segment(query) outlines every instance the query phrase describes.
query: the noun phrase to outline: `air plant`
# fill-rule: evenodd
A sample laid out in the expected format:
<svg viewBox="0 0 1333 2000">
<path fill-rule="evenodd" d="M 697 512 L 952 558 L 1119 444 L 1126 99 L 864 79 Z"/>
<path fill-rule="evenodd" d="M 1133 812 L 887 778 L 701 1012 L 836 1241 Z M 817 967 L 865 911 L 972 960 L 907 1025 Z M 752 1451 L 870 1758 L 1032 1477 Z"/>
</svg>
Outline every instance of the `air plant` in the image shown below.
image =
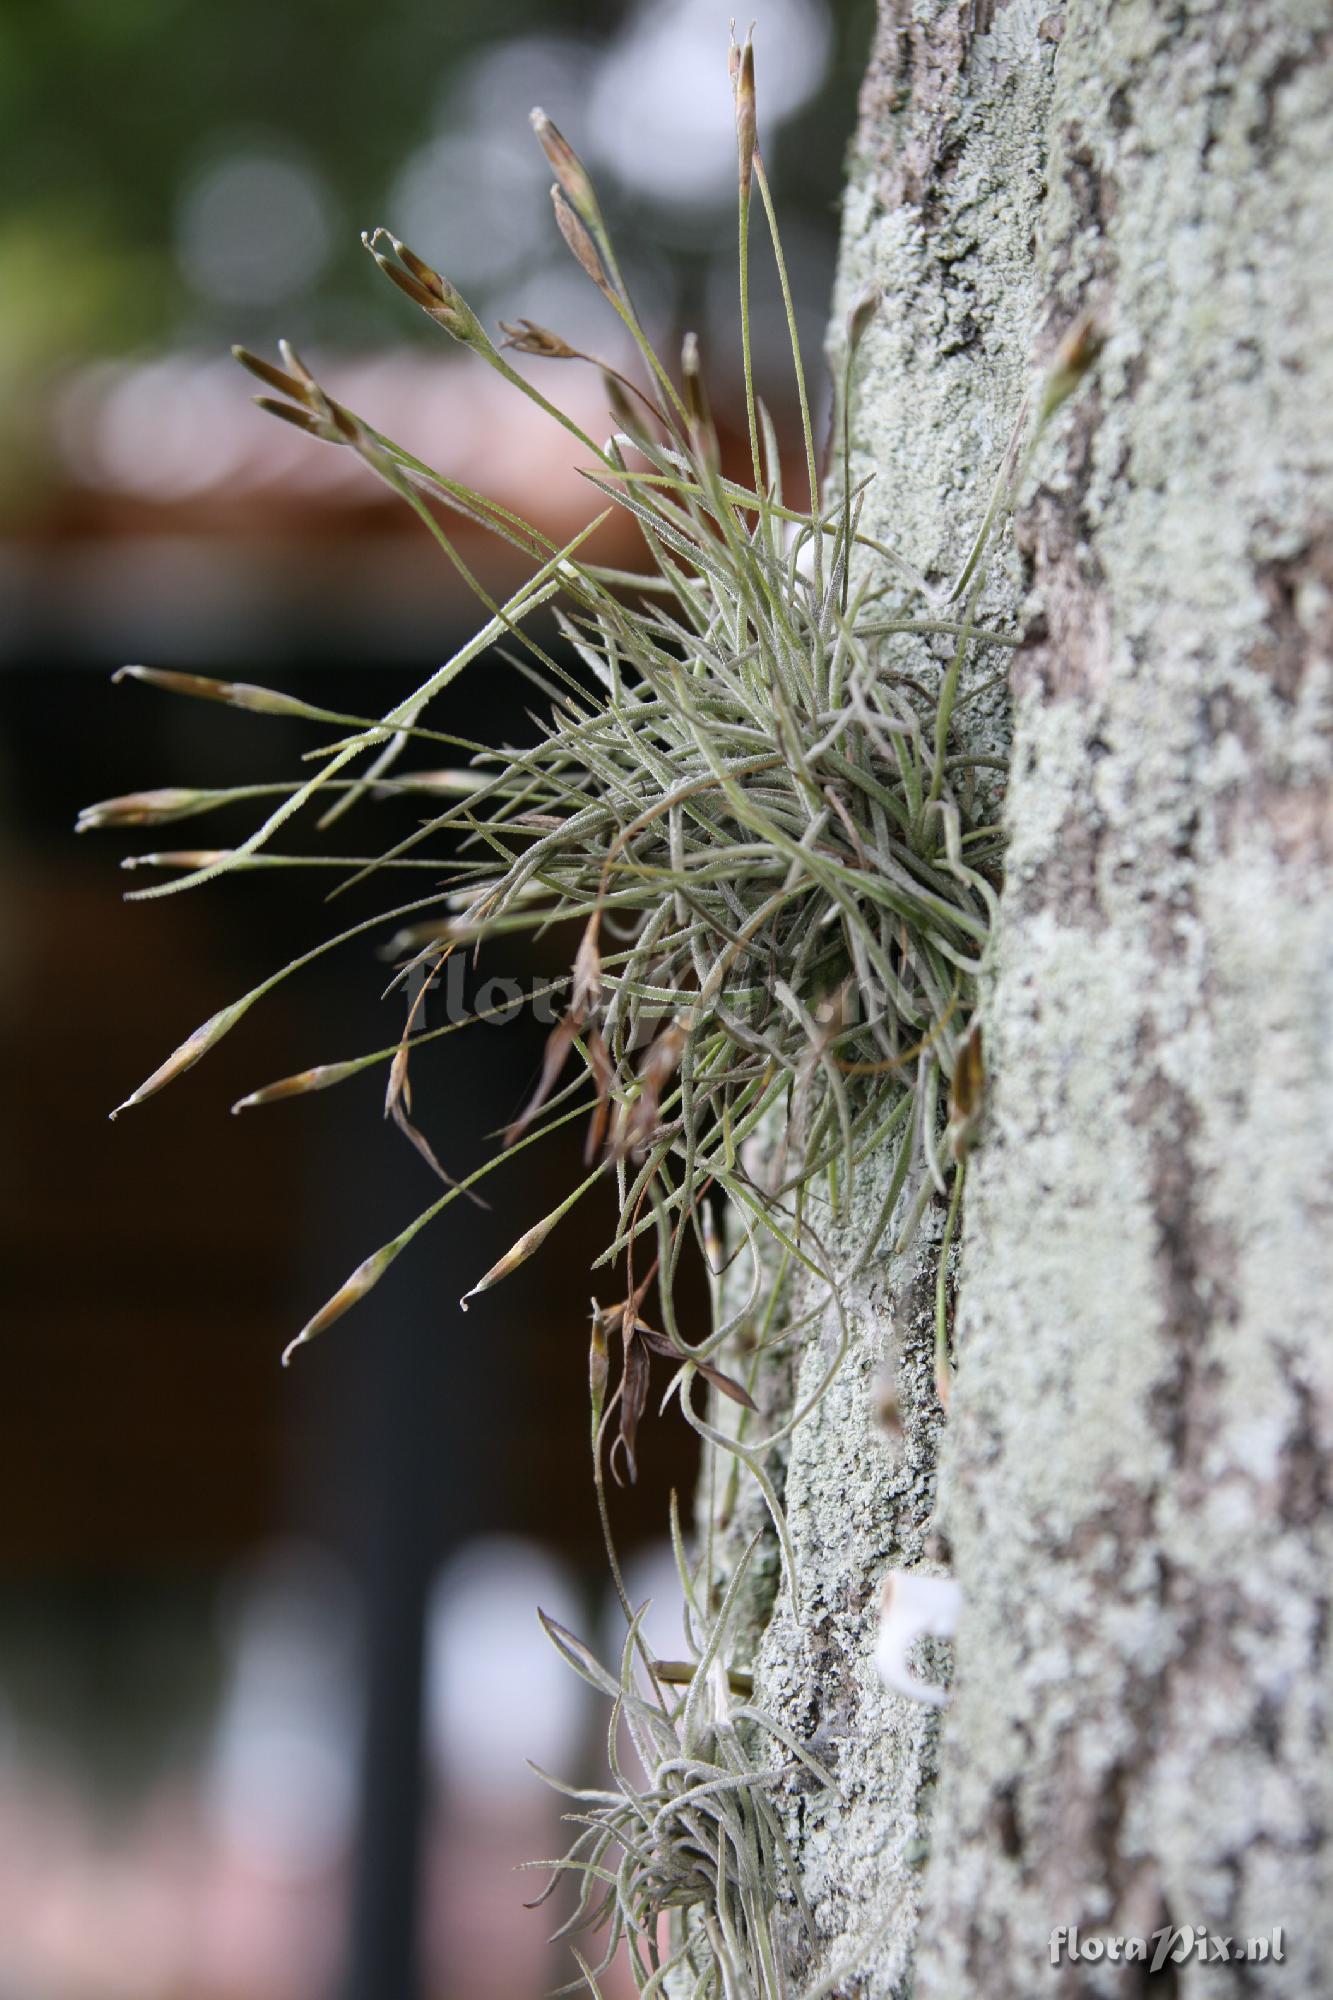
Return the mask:
<svg viewBox="0 0 1333 2000">
<path fill-rule="evenodd" d="M 661 1994 L 673 1973 L 691 1980 L 676 1990 L 775 1997 L 785 1992 L 773 1917 L 785 1896 L 811 1935 L 812 1922 L 771 1793 L 795 1781 L 824 1790 L 833 1779 L 791 1731 L 753 1705 L 751 1675 L 725 1665 L 731 1618 L 759 1538 L 743 1554 L 716 1615 L 705 1617 L 688 1564 L 681 1560 L 686 1626 L 696 1653 L 687 1662 L 653 1660 L 642 1639 L 643 1608 L 630 1616 L 617 1678 L 570 1633 L 545 1615 L 542 1624 L 559 1652 L 591 1687 L 612 1702 L 606 1749 L 614 1788 L 571 1788 L 544 1772 L 539 1775 L 576 1804 L 566 1819 L 577 1829 L 565 1854 L 546 1864 L 551 1873 L 533 1908 L 546 1901 L 570 1874 L 578 1881 L 577 1902 L 557 1937 L 606 1931 L 600 1962 L 593 1966 L 575 1949 L 582 1977 L 564 1992 L 590 1988 L 623 1949 L 640 1993 Z M 665 1957 L 661 1945 L 661 1917 L 669 1911 L 678 1919 Z"/>
<path fill-rule="evenodd" d="M 321 952 L 395 925 L 424 991 L 453 953 L 504 935 L 575 926 L 578 938 L 536 1088 L 491 1160 L 460 1183 L 449 1178 L 409 1116 L 412 1053 L 460 1026 L 408 1026 L 389 1046 L 308 1069 L 248 1094 L 237 1110 L 386 1070 L 386 1107 L 447 1184 L 427 1207 L 359 1265 L 288 1345 L 284 1362 L 372 1289 L 395 1258 L 451 1204 L 559 1126 L 586 1121 L 586 1175 L 477 1282 L 463 1304 L 502 1282 L 593 1189 L 614 1189 L 617 1220 L 599 1265 L 622 1268 L 620 1303 L 596 1310 L 593 1457 L 613 1568 L 601 1461 L 614 1418 L 613 1464 L 631 1473 L 651 1354 L 674 1361 L 673 1392 L 691 1425 L 757 1481 L 776 1524 L 787 1588 L 798 1592 L 778 1491 L 764 1463 L 829 1385 L 847 1340 L 839 1287 L 897 1232 L 903 1242 L 935 1197 L 947 1203 L 937 1318 L 940 1393 L 948 1381 L 946 1268 L 983 1081 L 974 1010 L 1002 872 L 994 780 L 954 742 L 962 669 L 972 653 L 1018 643 L 977 616 L 989 560 L 1039 431 L 1088 366 L 1096 343 L 1085 325 L 1065 340 L 1032 421 L 1021 415 L 969 554 L 952 583 L 932 585 L 902 553 L 865 532 L 848 447 L 857 350 L 878 302 L 865 299 L 849 323 L 839 395 L 840 480 L 822 489 L 792 296 L 756 126 L 752 46 L 731 52 L 736 112 L 745 473 L 726 468 L 693 335 L 673 375 L 644 332 L 585 168 L 549 119 L 534 112 L 561 236 L 631 338 L 640 375 L 602 368 L 613 433 L 601 444 L 512 367 L 508 350 L 585 363 L 592 358 L 530 320 L 504 326 L 499 346 L 449 281 L 384 229 L 363 239 L 385 276 L 447 334 L 573 434 L 597 499 L 637 523 L 649 568 L 628 574 L 591 562 L 583 548 L 605 512 L 564 545 L 416 457 L 341 404 L 285 343 L 278 363 L 238 350 L 271 414 L 361 462 L 408 504 L 488 613 L 476 636 L 381 717 L 351 716 L 265 689 L 140 668 L 125 671 L 172 691 L 298 719 L 333 732 L 289 785 L 142 792 L 87 809 L 80 826 L 160 825 L 232 800 L 278 794 L 265 820 L 234 848 L 144 853 L 126 863 L 175 871 L 137 896 L 171 895 L 242 867 L 319 864 L 269 845 L 297 812 L 324 806 L 321 827 L 389 790 L 429 800 L 430 816 L 405 838 L 370 856 L 327 857 L 350 881 L 429 867 L 429 890 L 342 931 L 211 1017 L 125 1101 L 133 1106 L 194 1064 L 270 989 Z M 700 1643 L 685 1696 L 671 1695 L 631 1607 L 622 1678 L 608 1677 L 567 1635 L 548 1627 L 564 1655 L 616 1703 L 610 1742 L 616 1790 L 582 1796 L 587 1823 L 562 1867 L 583 1870 L 577 1922 L 604 1916 L 630 1950 L 641 1992 L 663 1991 L 654 1927 L 662 1909 L 691 1909 L 674 1958 L 696 1969 L 698 1994 L 781 1993 L 769 1926 L 776 1874 L 800 1900 L 768 1792 L 775 1770 L 748 1760 L 762 1737 L 789 1771 L 812 1760 L 752 1705 L 730 1710 L 724 1647 L 743 1562 L 716 1612 L 711 1540 L 702 1581 L 682 1569 Z M 785 493 L 775 428 L 753 385 L 748 274 L 755 192 L 778 266 L 801 415 L 803 492 Z M 423 720 L 459 674 L 497 647 L 541 690 L 550 708 L 535 746 L 493 749 Z M 740 1329 L 751 1330 L 751 1383 L 761 1347 L 796 1340 L 831 1300 L 843 1333 L 811 1398 L 779 1427 L 753 1437 L 749 1388 L 720 1366 Z M 675 1281 L 691 1242 L 720 1273 L 713 1211 L 723 1209 L 733 1268 L 713 1324 L 701 1333 L 679 1322 Z M 449 534 L 450 515 L 498 536 L 533 562 L 532 577 L 502 604 L 491 598 Z M 889 1151 L 894 1161 L 880 1210 L 838 1270 L 828 1245 L 863 1161 Z M 730 1432 L 695 1405 L 697 1379 L 748 1408 Z M 399 770 L 402 755 L 445 749 L 461 766 Z M 607 1335 L 622 1337 L 624 1373 L 606 1399 Z M 761 1173 L 746 1140 L 776 1126 L 782 1135 Z M 787 1280 L 802 1271 L 814 1304 L 793 1317 Z M 616 1763 L 620 1724 L 635 1744 L 643 1777 Z"/>
</svg>

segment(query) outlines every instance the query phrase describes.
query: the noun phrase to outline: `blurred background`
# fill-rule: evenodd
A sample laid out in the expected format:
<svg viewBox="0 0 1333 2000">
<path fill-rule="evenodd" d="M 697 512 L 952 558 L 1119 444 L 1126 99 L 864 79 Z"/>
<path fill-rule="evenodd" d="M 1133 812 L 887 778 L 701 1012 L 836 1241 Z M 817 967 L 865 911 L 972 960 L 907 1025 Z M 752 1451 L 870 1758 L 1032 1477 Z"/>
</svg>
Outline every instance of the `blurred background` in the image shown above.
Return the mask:
<svg viewBox="0 0 1333 2000">
<path fill-rule="evenodd" d="M 419 524 L 356 464 L 257 413 L 227 348 L 293 339 L 340 398 L 426 459 L 565 536 L 591 511 L 567 436 L 450 343 L 374 271 L 358 232 L 382 221 L 450 275 L 488 324 L 527 315 L 616 360 L 618 326 L 556 235 L 527 110 L 541 103 L 593 168 L 641 312 L 668 352 L 696 328 L 720 417 L 736 404 L 734 153 L 723 0 L 500 0 L 486 9 L 447 0 L 5 0 L 0 9 L 0 1014 L 5 1332 L 0 1390 L 0 2000 L 528 2000 L 572 1973 L 517 1863 L 559 1850 L 557 1806 L 523 1759 L 577 1778 L 596 1772 L 604 1718 L 540 1636 L 535 1604 L 618 1653 L 586 1456 L 587 1266 L 608 1216 L 573 1217 L 537 1261 L 462 1318 L 456 1298 L 569 1185 L 570 1155 L 539 1147 L 495 1180 L 491 1213 L 455 1205 L 360 1309 L 280 1372 L 281 1346 L 352 1266 L 432 1199 L 430 1172 L 381 1117 L 383 1073 L 233 1120 L 227 1106 L 259 1083 L 394 1040 L 404 1009 L 371 945 L 352 944 L 279 988 L 198 1071 L 113 1126 L 105 1116 L 200 1020 L 335 927 L 315 875 L 249 872 L 180 898 L 123 904 L 123 854 L 247 832 L 244 812 L 138 839 L 70 832 L 81 804 L 142 787 L 285 777 L 313 738 L 294 726 L 108 681 L 125 660 L 275 685 L 346 712 L 381 713 L 473 631 L 480 615 Z M 808 362 L 818 379 L 844 155 L 870 32 L 871 0 L 766 0 L 756 33 L 761 138 L 775 180 Z M 531 1089 L 545 1029 L 523 1019 L 436 1044 L 414 1068 L 417 1116 L 452 1172 L 473 1167 Z M 680 1654 L 665 1504 L 694 1481 L 692 1436 L 677 1419 L 645 1427 L 639 1484 L 615 1502 L 635 1598 L 654 1597 L 659 1653 Z M 521 738 L 531 690 L 487 659 L 451 689 L 440 726 L 490 741 Z M 786 447 L 797 451 L 785 329 L 768 258 L 756 255 L 756 366 Z M 596 373 L 535 360 L 534 379 L 599 434 L 608 427 Z M 356 853 L 388 839 L 387 806 L 342 823 Z M 512 587 L 519 572 L 464 540 L 489 588 Z M 519 948 L 493 971 L 541 971 Z"/>
</svg>

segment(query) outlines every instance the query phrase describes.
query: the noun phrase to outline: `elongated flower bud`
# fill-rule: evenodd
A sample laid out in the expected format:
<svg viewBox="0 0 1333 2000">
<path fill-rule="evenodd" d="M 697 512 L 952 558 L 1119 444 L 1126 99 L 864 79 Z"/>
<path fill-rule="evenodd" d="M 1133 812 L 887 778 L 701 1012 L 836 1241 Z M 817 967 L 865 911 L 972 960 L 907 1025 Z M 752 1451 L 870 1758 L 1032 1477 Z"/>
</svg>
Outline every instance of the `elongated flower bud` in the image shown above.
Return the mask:
<svg viewBox="0 0 1333 2000">
<path fill-rule="evenodd" d="M 282 1367 L 288 1366 L 295 1351 L 316 1337 L 373 1289 L 396 1256 L 401 1246 L 400 1241 L 396 1239 L 365 1259 L 349 1276 L 338 1290 L 287 1345 L 281 1356 Z"/>
<path fill-rule="evenodd" d="M 118 684 L 126 679 L 134 679 L 166 690 L 205 699 L 226 702 L 230 700 L 229 688 L 231 684 L 209 677 L 170 670 L 155 669 L 139 665 L 126 665 L 116 670 L 111 677 L 113 684 Z"/>
<path fill-rule="evenodd" d="M 187 816 L 222 802 L 229 794 L 208 790 L 169 787 L 138 792 L 95 803 L 82 809 L 76 823 L 75 832 L 164 823 Z"/>
<path fill-rule="evenodd" d="M 470 1301 L 503 1280 L 530 1258 L 542 1245 L 565 1212 L 568 1204 L 564 1204 L 527 1230 L 511 1247 L 459 1301 L 461 1307 L 465 1312 Z"/>
<path fill-rule="evenodd" d="M 318 1065 L 288 1076 L 258 1089 L 239 1100 L 231 1108 L 233 1114 L 297 1095 L 330 1087 L 360 1072 L 366 1065 L 363 1057 L 345 1061 Z"/>
<path fill-rule="evenodd" d="M 562 190 L 582 220 L 592 229 L 598 229 L 601 221 L 600 210 L 592 183 L 581 161 L 554 124 L 538 106 L 529 114 L 533 131 Z"/>
<path fill-rule="evenodd" d="M 124 870 L 131 871 L 143 867 L 174 869 L 191 872 L 229 857 L 235 850 L 181 850 L 157 851 L 123 857 L 119 865 Z"/>
<path fill-rule="evenodd" d="M 344 441 L 330 420 L 307 409 L 268 397 L 256 397 L 254 401 L 259 409 L 288 423 L 320 441 L 337 444 Z"/>
<path fill-rule="evenodd" d="M 438 294 L 431 291 L 410 272 L 377 250 L 372 253 L 379 268 L 409 299 L 427 312 L 433 315 L 441 302 Z"/>
<path fill-rule="evenodd" d="M 484 329 L 472 309 L 448 280 L 382 226 L 363 233 L 362 242 L 384 274 L 445 331 L 465 345 L 486 344 Z M 397 264 L 378 247 L 382 239 L 392 246 Z"/>
<path fill-rule="evenodd" d="M 748 35 L 736 66 L 735 81 L 735 97 L 739 179 L 742 198 L 748 197 L 751 186 L 754 156 L 757 145 L 757 125 L 753 45 Z"/>
<path fill-rule="evenodd" d="M 149 1077 L 109 1114 L 112 1121 L 126 1109 L 136 1105 L 163 1088 L 199 1061 L 243 1016 L 252 1002 L 252 995 L 218 1011 L 193 1032 Z"/>
<path fill-rule="evenodd" d="M 250 373 L 273 389 L 299 403 L 304 401 L 308 385 L 294 374 L 290 374 L 240 345 L 233 345 L 231 351 L 234 358 Z"/>
<path fill-rule="evenodd" d="M 551 197 L 558 227 L 563 238 L 583 270 L 607 296 L 611 296 L 611 288 L 592 238 L 584 224 L 558 186 L 552 185 Z"/>
<path fill-rule="evenodd" d="M 110 676 L 114 684 L 130 679 L 167 691 L 226 704 L 244 710 L 277 715 L 322 719 L 320 712 L 301 700 L 254 684 L 220 680 L 210 677 L 134 664 L 120 667 Z"/>
<path fill-rule="evenodd" d="M 233 355 L 247 371 L 291 401 L 265 396 L 254 399 L 260 409 L 325 442 L 358 442 L 361 430 L 353 418 L 327 396 L 295 350 L 285 340 L 278 343 L 285 367 L 280 368 L 240 346 L 232 347 Z"/>
<path fill-rule="evenodd" d="M 396 255 L 415 279 L 441 302 L 447 302 L 454 293 L 454 288 L 433 267 L 420 257 L 405 243 L 389 232 L 385 231 Z"/>
<path fill-rule="evenodd" d="M 589 1359 L 589 1385 L 594 1427 L 600 1422 L 609 1378 L 609 1357 L 605 1318 L 599 1306 L 594 1300 Z"/>
</svg>

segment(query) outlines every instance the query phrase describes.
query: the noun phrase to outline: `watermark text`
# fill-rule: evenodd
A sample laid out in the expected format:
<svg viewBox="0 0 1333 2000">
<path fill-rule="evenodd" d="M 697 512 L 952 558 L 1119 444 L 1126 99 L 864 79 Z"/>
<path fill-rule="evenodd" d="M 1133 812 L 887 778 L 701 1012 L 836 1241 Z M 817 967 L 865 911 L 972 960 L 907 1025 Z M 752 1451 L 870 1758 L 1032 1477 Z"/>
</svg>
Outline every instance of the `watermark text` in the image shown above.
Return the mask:
<svg viewBox="0 0 1333 2000">
<path fill-rule="evenodd" d="M 1274 1927 L 1269 1933 L 1242 1939 L 1210 1932 L 1205 1926 L 1164 1926 L 1146 1938 L 1101 1934 L 1081 1935 L 1078 1928 L 1061 1926 L 1051 1931 L 1049 1943 L 1050 1962 L 1143 1961 L 1154 1973 L 1169 1963 L 1179 1964 L 1189 1960 L 1212 1963 L 1282 1962 L 1284 1956 L 1282 1927 Z"/>
</svg>

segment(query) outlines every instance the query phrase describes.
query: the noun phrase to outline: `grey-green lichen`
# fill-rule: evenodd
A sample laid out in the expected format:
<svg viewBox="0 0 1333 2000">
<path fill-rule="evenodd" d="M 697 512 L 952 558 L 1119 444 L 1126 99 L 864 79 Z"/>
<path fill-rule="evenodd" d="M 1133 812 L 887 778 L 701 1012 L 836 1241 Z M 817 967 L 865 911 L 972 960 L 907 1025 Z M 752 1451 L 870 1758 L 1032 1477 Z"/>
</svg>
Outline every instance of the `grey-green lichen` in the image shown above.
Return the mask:
<svg viewBox="0 0 1333 2000">
<path fill-rule="evenodd" d="M 1098 409 L 1073 413 L 1069 456 L 1029 514 L 1032 646 L 1019 656 L 1007 882 L 987 1024 L 992 1090 L 989 1136 L 969 1185 L 956 1424 L 946 1449 L 943 1516 L 965 1598 L 928 1889 L 920 1988 L 927 1996 L 1028 1993 L 1058 1923 L 1126 1933 L 1197 1923 L 1226 1936 L 1285 1926 L 1287 1962 L 1249 1971 L 1250 1990 L 1320 1991 L 1331 1951 L 1328 1588 L 1333 1542 L 1323 1501 L 1333 1449 L 1333 1366 L 1322 1324 L 1333 1276 L 1327 1201 L 1332 836 L 1329 734 L 1333 623 L 1333 294 L 1333 38 L 1324 6 L 1248 4 L 1068 8 L 1050 122 L 1050 191 L 1038 258 L 1052 293 L 1101 296 L 1109 330 Z M 1068 1966 L 1052 1991 L 1123 1992 L 1114 1967 Z"/>
<path fill-rule="evenodd" d="M 956 1338 L 958 1369 L 935 1512 L 936 1408 L 927 1363 L 931 1244 L 871 1268 L 845 1295 L 855 1334 L 844 1373 L 793 1442 L 784 1495 L 806 1599 L 798 1622 L 779 1607 L 760 1644 L 758 1688 L 774 1711 L 809 1732 L 841 1782 L 825 1799 L 793 1787 L 783 1806 L 820 1940 L 812 1955 L 792 1940 L 792 1970 L 874 2000 L 1128 1991 L 1122 1967 L 1049 1964 L 1049 1934 L 1061 1923 L 1133 1935 L 1190 1923 L 1241 1936 L 1284 1925 L 1286 1963 L 1249 1969 L 1250 1990 L 1323 1991 L 1332 1942 L 1329 1599 L 1333 1365 L 1324 1331 L 1333 1278 L 1325 1146 L 1333 1124 L 1329 705 L 1333 657 L 1333 350 L 1318 333 L 1333 323 L 1333 35 L 1323 1 L 883 0 L 848 195 L 834 335 L 868 284 L 884 289 L 858 372 L 854 469 L 875 472 L 866 524 L 916 522 L 915 560 L 945 569 L 960 495 L 995 462 L 1032 364 L 1079 308 L 1093 307 L 1109 336 L 1095 397 L 1071 410 L 1033 470 L 1012 565 L 995 569 L 987 611 L 1020 609 L 1029 639 L 1017 658 L 1006 890 L 984 1006 L 990 1098 L 968 1188 Z M 948 1561 L 963 1588 L 952 1706 L 942 1725 L 876 1685 L 869 1663 L 883 1571 L 921 1559 Z M 1005 695 L 991 690 L 968 713 L 974 744 L 1008 740 Z M 883 1369 L 899 1381 L 903 1437 L 886 1438 L 875 1416 Z M 883 1180 L 869 1167 L 853 1212 L 872 1213 Z M 1210 1977 L 1193 1962 L 1177 1968 L 1183 1993 Z"/>
</svg>

